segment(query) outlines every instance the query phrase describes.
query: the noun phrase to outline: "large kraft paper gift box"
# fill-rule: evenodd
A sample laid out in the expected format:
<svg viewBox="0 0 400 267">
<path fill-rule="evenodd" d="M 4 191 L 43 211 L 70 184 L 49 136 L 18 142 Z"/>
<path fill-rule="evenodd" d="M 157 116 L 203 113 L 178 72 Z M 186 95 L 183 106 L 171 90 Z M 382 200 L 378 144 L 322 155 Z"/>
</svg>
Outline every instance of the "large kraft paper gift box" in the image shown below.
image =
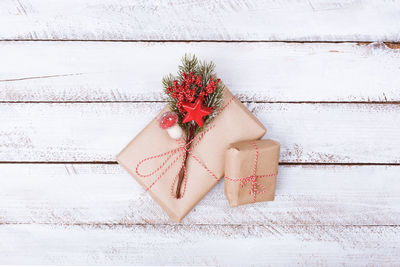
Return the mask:
<svg viewBox="0 0 400 267">
<path fill-rule="evenodd" d="M 186 182 L 182 187 L 182 197 L 177 199 L 173 193 L 177 186 L 177 175 L 180 171 L 183 150 L 181 143 L 171 138 L 166 131 L 161 129 L 158 124 L 158 119 L 162 113 L 168 110 L 166 106 L 117 156 L 117 160 L 149 193 L 152 197 L 165 211 L 173 221 L 180 222 L 190 211 L 216 184 L 224 174 L 225 153 L 230 144 L 238 141 L 259 139 L 266 133 L 266 129 L 256 117 L 238 100 L 233 96 L 229 90 L 225 89 L 224 94 L 224 104 L 219 114 L 204 130 L 195 137 L 189 151 L 188 158 L 186 162 Z"/>
<path fill-rule="evenodd" d="M 225 163 L 225 174 L 224 187 L 225 195 L 231 207 L 257 202 L 270 201 L 274 200 L 276 185 L 276 180 L 278 172 L 278 167 L 280 152 L 280 143 L 272 140 L 258 140 L 254 141 L 243 141 L 231 144 L 229 148 L 226 152 Z"/>
</svg>

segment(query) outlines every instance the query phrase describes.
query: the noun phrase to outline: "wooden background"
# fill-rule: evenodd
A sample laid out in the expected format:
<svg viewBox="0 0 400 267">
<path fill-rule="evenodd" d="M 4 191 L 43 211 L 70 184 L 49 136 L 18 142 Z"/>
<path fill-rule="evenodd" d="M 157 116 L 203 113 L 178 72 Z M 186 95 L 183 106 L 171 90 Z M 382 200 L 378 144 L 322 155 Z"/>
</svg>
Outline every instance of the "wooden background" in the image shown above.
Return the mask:
<svg viewBox="0 0 400 267">
<path fill-rule="evenodd" d="M 400 1 L 305 0 L 245 1 L 226 0 L 179 1 L 99 0 L 1 0 L 0 5 L 0 264 L 97 264 L 254 266 L 281 265 L 335 266 L 339 265 L 400 266 L 400 49 Z M 162 108 L 161 77 L 174 70 L 185 52 L 194 53 L 203 59 L 215 61 L 219 75 L 229 87 L 268 128 L 267 138 L 279 140 L 282 145 L 276 198 L 274 202 L 229 208 L 223 194 L 223 182 L 219 183 L 180 224 L 174 224 L 129 175 L 115 161 L 115 156 Z"/>
</svg>

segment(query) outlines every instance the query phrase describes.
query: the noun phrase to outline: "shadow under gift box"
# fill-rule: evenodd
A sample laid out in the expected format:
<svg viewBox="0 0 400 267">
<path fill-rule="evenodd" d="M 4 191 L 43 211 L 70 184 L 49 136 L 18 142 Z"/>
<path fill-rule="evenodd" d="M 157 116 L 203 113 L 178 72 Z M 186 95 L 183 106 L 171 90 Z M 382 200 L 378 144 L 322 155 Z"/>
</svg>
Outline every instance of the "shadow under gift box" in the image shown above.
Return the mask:
<svg viewBox="0 0 400 267">
<path fill-rule="evenodd" d="M 229 90 L 225 89 L 223 109 L 217 116 L 202 132 L 196 136 L 192 144 L 186 165 L 187 181 L 182 187 L 183 196 L 178 199 L 174 197 L 177 184 L 176 178 L 180 170 L 182 159 L 182 150 L 176 153 L 163 165 L 169 154 L 162 156 L 157 156 L 180 147 L 179 142 L 171 138 L 166 131 L 160 128 L 158 124 L 158 119 L 169 107 L 165 107 L 117 156 L 117 161 L 122 166 L 143 186 L 174 222 L 180 222 L 190 211 L 216 184 L 224 174 L 225 152 L 231 144 L 239 141 L 260 139 L 266 133 L 266 129 L 258 119 L 238 100 L 233 96 Z M 174 164 L 170 165 L 177 158 Z"/>
<path fill-rule="evenodd" d="M 276 180 L 278 172 L 278 168 L 280 152 L 280 143 L 272 140 L 258 140 L 256 141 L 243 141 L 232 144 L 226 152 L 225 163 L 225 170 L 224 189 L 225 195 L 231 207 L 258 202 L 270 201 L 274 200 L 276 187 Z"/>
</svg>

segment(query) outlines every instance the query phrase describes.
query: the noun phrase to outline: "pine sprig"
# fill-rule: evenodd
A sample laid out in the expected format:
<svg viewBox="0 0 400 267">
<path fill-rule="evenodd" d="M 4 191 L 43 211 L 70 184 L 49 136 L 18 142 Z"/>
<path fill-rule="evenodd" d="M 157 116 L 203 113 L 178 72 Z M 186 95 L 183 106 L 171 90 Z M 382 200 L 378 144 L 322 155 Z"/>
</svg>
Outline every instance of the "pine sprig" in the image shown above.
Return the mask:
<svg viewBox="0 0 400 267">
<path fill-rule="evenodd" d="M 201 76 L 201 81 L 202 87 L 196 89 L 195 99 L 197 98 L 201 92 L 209 84 L 210 80 L 217 80 L 217 76 L 215 72 L 215 64 L 212 62 L 199 61 L 195 55 L 185 54 L 182 59 L 182 64 L 178 68 L 177 76 L 170 74 L 164 77 L 162 81 L 165 92 L 167 96 L 166 100 L 171 111 L 175 112 L 178 116 L 178 124 L 180 125 L 187 136 L 189 128 L 194 128 L 194 133 L 196 134 L 202 131 L 218 114 L 223 103 L 225 87 L 223 83 L 219 81 L 214 91 L 206 96 L 203 103 L 208 107 L 213 108 L 213 112 L 204 118 L 204 123 L 203 127 L 199 127 L 196 123 L 191 122 L 187 123 L 182 123 L 184 116 L 177 105 L 177 99 L 167 92 L 168 88 L 172 87 L 175 81 L 179 83 L 183 82 L 183 75 L 186 74 L 192 73 L 197 76 Z"/>
<path fill-rule="evenodd" d="M 198 72 L 201 76 L 203 85 L 205 85 L 209 83 L 210 77 L 215 78 L 217 78 L 214 76 L 216 76 L 214 72 L 215 72 L 215 64 L 212 62 L 208 62 L 208 63 L 203 61 L 203 62 L 200 63 L 198 68 Z"/>
<path fill-rule="evenodd" d="M 178 75 L 179 79 L 183 79 L 182 78 L 183 73 L 191 73 L 189 72 L 197 73 L 198 71 L 198 60 L 196 56 L 190 56 L 189 54 L 185 54 L 181 61 L 182 63 L 182 65 L 178 66 Z"/>
<path fill-rule="evenodd" d="M 165 93 L 166 93 L 165 89 L 173 85 L 173 80 L 174 82 L 175 78 L 172 74 L 170 74 L 168 75 L 164 77 L 163 77 L 162 81 Z"/>
<path fill-rule="evenodd" d="M 205 98 L 205 104 L 209 107 L 216 107 L 213 112 L 209 115 L 208 116 L 204 122 L 204 127 L 206 127 L 218 114 L 223 104 L 224 96 L 224 92 L 225 86 L 221 83 L 219 83 L 214 93 L 209 95 Z"/>
</svg>

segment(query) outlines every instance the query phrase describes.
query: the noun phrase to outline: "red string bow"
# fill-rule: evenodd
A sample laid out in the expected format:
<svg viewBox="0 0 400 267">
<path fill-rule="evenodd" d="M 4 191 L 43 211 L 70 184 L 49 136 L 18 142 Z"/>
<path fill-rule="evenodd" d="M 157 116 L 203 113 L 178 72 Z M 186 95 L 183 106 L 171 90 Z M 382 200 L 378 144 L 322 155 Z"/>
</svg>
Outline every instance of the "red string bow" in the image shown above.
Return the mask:
<svg viewBox="0 0 400 267">
<path fill-rule="evenodd" d="M 146 188 L 146 191 L 151 189 L 165 174 L 180 158 L 180 167 L 171 184 L 171 195 L 175 198 L 177 197 L 173 194 L 174 186 L 182 168 L 184 169 L 183 190 L 181 197 L 182 198 L 186 190 L 187 176 L 185 162 L 186 155 L 188 154 L 194 159 L 214 178 L 220 180 L 207 166 L 199 157 L 191 151 L 197 146 L 204 136 L 207 133 L 215 127 L 211 125 L 205 132 L 201 133 L 198 137 L 187 143 L 181 140 L 177 140 L 179 146 L 175 148 L 161 154 L 151 156 L 144 159 L 140 161 L 136 166 L 136 174 L 140 177 L 144 178 L 156 175 L 158 173 L 158 175 L 151 185 Z M 163 162 L 154 170 L 148 174 L 144 174 L 140 172 L 140 166 L 147 161 L 159 159 L 161 158 L 165 158 Z M 188 150 L 188 148 L 192 143 L 196 139 L 197 139 L 195 143 Z"/>
</svg>

